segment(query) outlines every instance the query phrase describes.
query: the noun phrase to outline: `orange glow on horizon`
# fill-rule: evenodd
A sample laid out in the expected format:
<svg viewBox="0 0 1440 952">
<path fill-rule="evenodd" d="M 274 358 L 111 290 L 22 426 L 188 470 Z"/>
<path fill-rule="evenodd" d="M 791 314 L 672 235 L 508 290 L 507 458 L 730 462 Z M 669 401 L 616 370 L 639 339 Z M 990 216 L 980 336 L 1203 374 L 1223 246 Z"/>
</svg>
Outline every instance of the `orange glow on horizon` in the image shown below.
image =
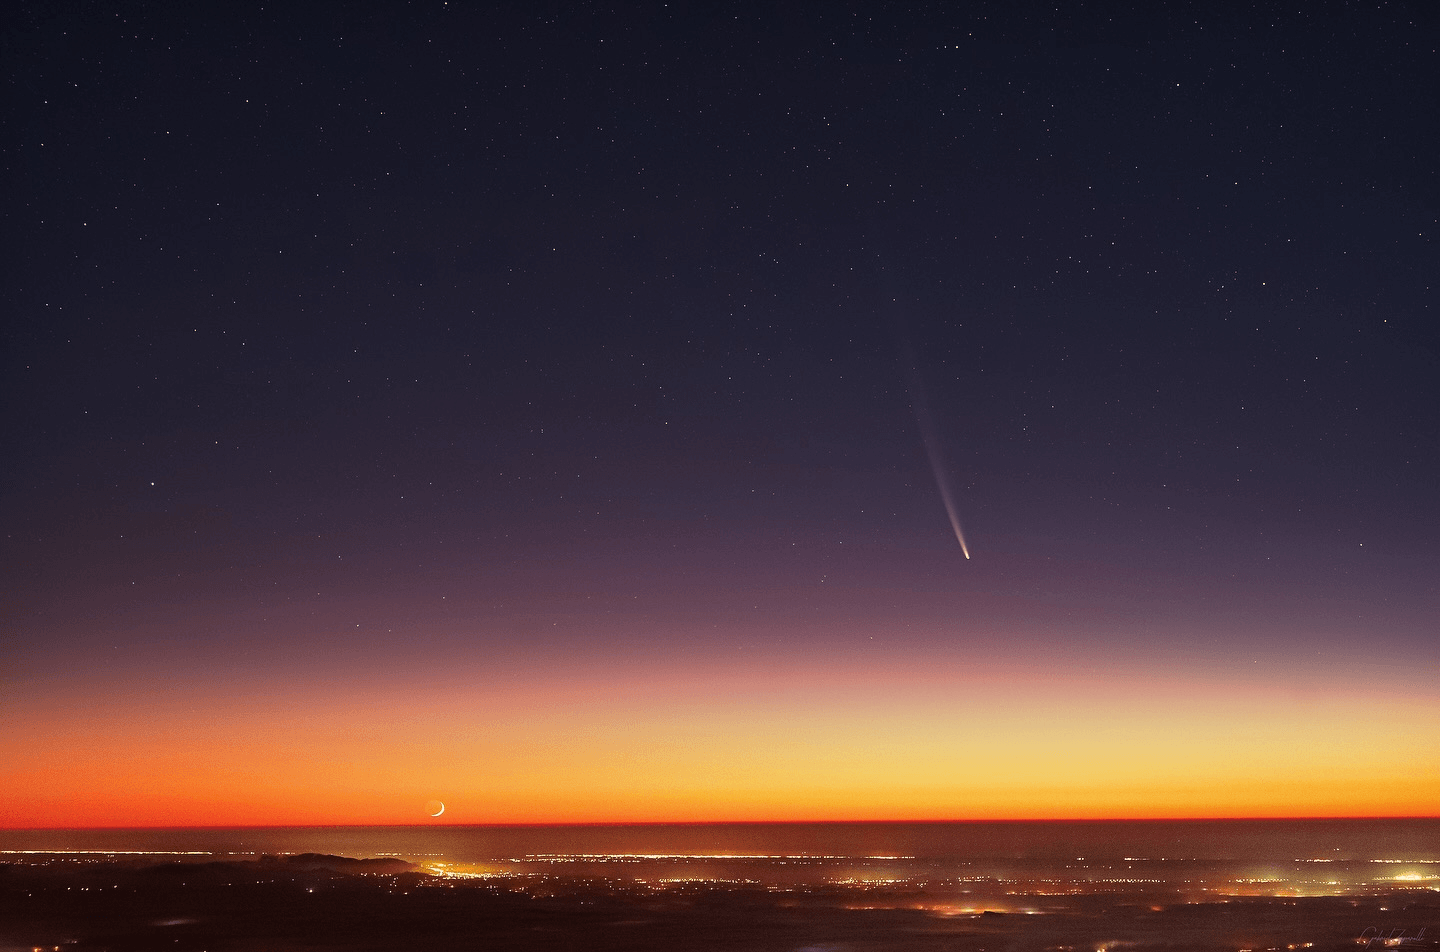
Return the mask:
<svg viewBox="0 0 1440 952">
<path fill-rule="evenodd" d="M 1244 681 L 1133 670 L 1101 677 L 1056 665 L 1044 669 L 936 663 L 933 655 L 880 667 L 852 661 L 821 668 L 799 664 L 559 671 L 486 679 L 482 672 L 459 672 L 443 683 L 410 680 L 388 686 L 234 685 L 222 695 L 202 696 L 136 682 L 128 693 L 75 690 L 59 705 L 53 693 L 11 699 L 6 737 L 0 739 L 0 827 L 361 825 L 612 822 L 1255 818 L 1433 815 L 1440 798 L 1440 759 L 1429 739 L 1440 716 L 1437 698 L 1411 695 L 1376 704 L 1345 703 L 1348 682 L 1317 686 L 1312 697 L 1278 690 L 1263 678 Z M 430 821 L 423 806 L 434 799 L 446 803 L 443 820 Z"/>
</svg>

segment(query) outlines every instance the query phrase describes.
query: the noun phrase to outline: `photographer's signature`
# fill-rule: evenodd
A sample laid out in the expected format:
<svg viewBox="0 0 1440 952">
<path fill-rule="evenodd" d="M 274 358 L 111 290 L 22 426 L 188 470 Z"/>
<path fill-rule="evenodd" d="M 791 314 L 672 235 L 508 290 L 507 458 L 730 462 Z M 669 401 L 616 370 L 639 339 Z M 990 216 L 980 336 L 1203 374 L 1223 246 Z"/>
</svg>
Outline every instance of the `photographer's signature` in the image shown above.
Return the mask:
<svg viewBox="0 0 1440 952">
<path fill-rule="evenodd" d="M 1356 942 L 1362 945 L 1368 950 L 1384 948 L 1402 948 L 1416 946 L 1426 942 L 1426 928 L 1422 927 L 1413 935 L 1408 934 L 1407 930 L 1399 928 L 1392 929 L 1387 933 L 1377 927 L 1366 927 Z"/>
</svg>

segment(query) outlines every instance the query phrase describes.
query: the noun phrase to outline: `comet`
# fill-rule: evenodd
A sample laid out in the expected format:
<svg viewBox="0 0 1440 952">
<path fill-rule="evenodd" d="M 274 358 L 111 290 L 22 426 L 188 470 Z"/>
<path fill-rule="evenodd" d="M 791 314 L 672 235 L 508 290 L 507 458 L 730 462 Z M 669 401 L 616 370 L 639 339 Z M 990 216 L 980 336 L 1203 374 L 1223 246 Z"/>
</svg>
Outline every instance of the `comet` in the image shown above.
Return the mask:
<svg viewBox="0 0 1440 952">
<path fill-rule="evenodd" d="M 938 435 L 924 398 L 923 390 L 913 351 L 907 343 L 905 347 L 910 365 L 910 393 L 912 407 L 937 487 L 956 539 L 966 559 L 971 558 L 958 514 L 948 474 L 942 460 Z"/>
</svg>

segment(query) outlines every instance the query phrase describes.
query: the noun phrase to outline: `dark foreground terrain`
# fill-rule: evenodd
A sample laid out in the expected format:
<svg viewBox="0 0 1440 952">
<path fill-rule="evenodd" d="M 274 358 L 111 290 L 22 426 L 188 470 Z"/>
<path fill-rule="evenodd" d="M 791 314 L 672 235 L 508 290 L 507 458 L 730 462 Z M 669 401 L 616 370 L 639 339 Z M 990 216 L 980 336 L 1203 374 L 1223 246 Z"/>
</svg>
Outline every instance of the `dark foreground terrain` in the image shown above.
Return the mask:
<svg viewBox="0 0 1440 952">
<path fill-rule="evenodd" d="M 129 862 L 57 856 L 0 864 L 0 950 L 158 950 L 228 952 L 311 950 L 802 950 L 806 952 L 1027 950 L 1069 952 L 1310 949 L 1314 952 L 1396 949 L 1417 952 L 1440 949 L 1440 894 L 1430 889 L 1348 898 L 1253 898 L 1165 904 L 1141 895 L 1044 896 L 1041 913 L 959 912 L 953 896 L 936 887 L 820 885 L 782 890 L 747 884 L 698 882 L 651 884 L 533 876 L 465 880 L 431 875 L 398 860 L 362 861 L 307 855 L 238 862 L 173 863 Z"/>
</svg>

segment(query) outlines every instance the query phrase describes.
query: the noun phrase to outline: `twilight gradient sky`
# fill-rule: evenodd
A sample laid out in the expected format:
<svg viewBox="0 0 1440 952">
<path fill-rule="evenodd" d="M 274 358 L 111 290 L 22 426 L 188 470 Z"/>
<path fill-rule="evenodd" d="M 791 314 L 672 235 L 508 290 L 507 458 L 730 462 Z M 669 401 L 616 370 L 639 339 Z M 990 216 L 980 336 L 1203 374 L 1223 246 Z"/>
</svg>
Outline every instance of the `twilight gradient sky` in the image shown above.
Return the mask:
<svg viewBox="0 0 1440 952">
<path fill-rule="evenodd" d="M 425 1 L 280 9 L 28 8 L 5 40 L 3 441 L 3 632 L 0 653 L 0 827 L 421 822 L 437 798 L 448 822 L 1195 816 L 1433 815 L 1440 800 L 1440 333 L 1437 328 L 1440 28 L 1429 4 L 1275 7 L 1239 19 L 1190 9 L 1030 14 L 1023 4 L 485 5 Z M 923 400 L 973 558 L 965 560 L 951 530 L 913 405 Z"/>
</svg>

